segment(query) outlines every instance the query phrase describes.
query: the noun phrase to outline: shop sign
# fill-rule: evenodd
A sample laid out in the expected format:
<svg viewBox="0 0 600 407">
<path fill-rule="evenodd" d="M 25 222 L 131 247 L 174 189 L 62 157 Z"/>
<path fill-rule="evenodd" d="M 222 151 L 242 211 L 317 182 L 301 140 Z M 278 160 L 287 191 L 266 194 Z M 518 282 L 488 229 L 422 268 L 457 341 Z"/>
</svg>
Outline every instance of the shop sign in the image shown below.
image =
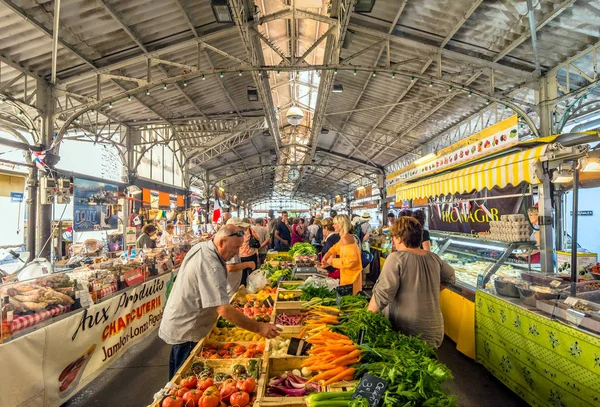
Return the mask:
<svg viewBox="0 0 600 407">
<path fill-rule="evenodd" d="M 354 191 L 354 199 L 356 200 L 364 198 L 371 197 L 372 195 L 372 186 L 367 186 L 369 187 L 363 187 L 358 189 Z"/>
<path fill-rule="evenodd" d="M 22 193 L 11 192 L 10 195 L 10 202 L 13 203 L 22 203 L 24 198 L 24 194 Z"/>
<path fill-rule="evenodd" d="M 444 171 L 456 166 L 465 164 L 472 161 L 509 148 L 518 144 L 518 116 L 514 114 L 511 118 L 506 119 L 438 152 L 435 158 L 423 163 L 416 165 L 412 164 L 388 176 L 386 180 L 388 188 L 392 185 L 412 179 L 432 175 L 438 172 Z"/>
<path fill-rule="evenodd" d="M 118 221 L 118 214 L 113 212 L 113 205 L 118 204 L 118 189 L 116 185 L 77 178 L 74 178 L 74 195 L 73 200 L 74 206 L 73 229 L 78 232 L 100 230 L 117 229 Z"/>
<path fill-rule="evenodd" d="M 172 277 L 169 273 L 127 290 L 110 299 L 101 302 L 61 320 L 35 331 L 30 334 L 0 346 L 0 359 L 12 368 L 0 373 L 0 381 L 2 388 L 0 395 L 0 406 L 30 405 L 56 407 L 65 403 L 69 398 L 88 384 L 119 358 L 123 356 L 129 349 L 159 326 L 166 303 L 166 291 Z"/>
<path fill-rule="evenodd" d="M 465 233 L 469 234 L 489 231 L 489 221 L 499 221 L 502 215 L 513 214 L 522 212 L 522 199 L 532 200 L 530 196 L 520 196 L 522 188 L 509 186 L 503 189 L 497 188 L 490 190 L 479 191 L 469 194 L 461 194 L 433 199 L 428 205 L 428 220 L 430 229 L 459 233 Z M 505 198 L 496 198 L 504 195 L 509 196 Z M 484 197 L 495 198 L 485 200 Z M 528 203 L 523 207 L 529 207 Z"/>
<path fill-rule="evenodd" d="M 583 211 L 578 211 L 577 214 L 579 216 L 593 216 L 593 211 L 591 210 L 585 210 Z M 571 211 L 570 214 L 570 216 L 573 216 L 573 211 Z"/>
</svg>

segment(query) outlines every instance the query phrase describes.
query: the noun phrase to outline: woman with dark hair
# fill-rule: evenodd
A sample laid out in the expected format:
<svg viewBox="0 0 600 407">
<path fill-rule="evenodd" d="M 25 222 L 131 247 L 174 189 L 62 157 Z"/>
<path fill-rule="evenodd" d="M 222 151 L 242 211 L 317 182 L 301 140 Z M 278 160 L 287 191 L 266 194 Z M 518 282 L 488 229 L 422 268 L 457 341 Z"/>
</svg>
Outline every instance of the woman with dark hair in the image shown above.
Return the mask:
<svg viewBox="0 0 600 407">
<path fill-rule="evenodd" d="M 139 249 L 151 249 L 156 248 L 156 243 L 155 239 L 153 239 L 156 235 L 158 230 L 156 226 L 151 224 L 146 224 L 142 229 L 142 233 L 139 237 L 136 243 L 136 247 Z"/>
<path fill-rule="evenodd" d="M 303 237 L 304 231 L 302 227 L 300 225 L 300 219 L 295 217 L 292 221 L 292 235 L 291 237 L 292 245 L 299 243 L 303 241 Z"/>
<path fill-rule="evenodd" d="M 381 274 L 373 289 L 373 295 L 368 307 L 368 311 L 377 312 L 383 310 L 384 315 L 389 318 L 394 328 L 405 334 L 414 336 L 421 335 L 422 339 L 437 348 L 441 345 L 444 334 L 443 318 L 440 306 L 440 291 L 445 288 L 444 284 L 450 284 L 455 282 L 455 274 L 454 269 L 435 254 L 419 248 L 422 242 L 423 228 L 416 219 L 408 217 L 402 217 L 395 222 L 391 231 L 392 239 L 397 251 L 388 256 L 382 269 Z"/>
<path fill-rule="evenodd" d="M 426 214 L 423 210 L 419 209 L 419 210 L 414 211 L 413 215 L 415 219 L 419 222 L 423 229 L 423 237 L 421 246 L 422 250 L 431 251 L 431 243 L 429 231 L 425 229 L 426 218 Z"/>
<path fill-rule="evenodd" d="M 327 218 L 322 221 L 321 225 L 323 229 L 324 243 L 323 241 L 322 255 L 325 256 L 330 249 L 337 243 L 340 241 L 340 235 L 335 230 L 332 218 Z M 328 278 L 340 279 L 340 271 L 331 266 L 325 268 L 328 272 Z"/>
</svg>

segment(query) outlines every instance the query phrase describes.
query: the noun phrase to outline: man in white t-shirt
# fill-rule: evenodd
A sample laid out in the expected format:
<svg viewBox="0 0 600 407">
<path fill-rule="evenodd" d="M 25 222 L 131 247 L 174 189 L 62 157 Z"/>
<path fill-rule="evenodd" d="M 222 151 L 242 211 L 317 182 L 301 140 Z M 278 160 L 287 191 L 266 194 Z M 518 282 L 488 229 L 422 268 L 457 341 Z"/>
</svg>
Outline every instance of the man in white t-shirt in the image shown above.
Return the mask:
<svg viewBox="0 0 600 407">
<path fill-rule="evenodd" d="M 237 290 L 238 290 L 241 284 L 244 270 L 250 268 L 248 269 L 254 270 L 256 266 L 255 262 L 251 261 L 242 262 L 239 252 L 226 262 L 227 272 L 227 280 L 228 284 L 227 291 L 230 299 Z M 248 223 L 244 222 L 239 218 L 231 218 L 227 221 L 227 225 L 232 225 L 241 228 L 244 233 L 251 225 Z"/>
<path fill-rule="evenodd" d="M 227 294 L 227 269 L 225 263 L 238 253 L 243 240 L 243 230 L 234 225 L 225 225 L 220 229 L 212 240 L 197 244 L 188 252 L 182 264 L 165 308 L 158 335 L 164 341 L 172 346 L 169 363 L 170 379 L 189 356 L 198 342 L 209 333 L 217 319 L 220 316 L 237 326 L 259 334 L 268 339 L 279 335 L 280 329 L 273 324 L 261 323 L 246 317 L 229 304 L 230 298 Z"/>
<path fill-rule="evenodd" d="M 254 230 L 261 244 L 258 252 L 259 256 L 259 267 L 264 263 L 268 250 L 267 245 L 268 247 L 270 237 L 268 229 L 264 225 L 265 222 L 263 218 L 256 218 L 255 223 Z"/>
</svg>

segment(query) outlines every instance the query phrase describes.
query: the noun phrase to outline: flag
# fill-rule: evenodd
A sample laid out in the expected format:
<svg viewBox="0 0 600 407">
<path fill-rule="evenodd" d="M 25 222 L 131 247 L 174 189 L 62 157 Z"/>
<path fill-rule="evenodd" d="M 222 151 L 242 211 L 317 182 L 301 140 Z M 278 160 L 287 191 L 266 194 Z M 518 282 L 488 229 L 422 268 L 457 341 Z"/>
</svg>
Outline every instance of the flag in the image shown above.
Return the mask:
<svg viewBox="0 0 600 407">
<path fill-rule="evenodd" d="M 37 168 L 42 171 L 46 171 L 44 160 L 46 155 L 45 152 L 33 152 L 33 159 Z"/>
<path fill-rule="evenodd" d="M 221 215 L 221 209 L 220 202 L 218 198 L 216 198 L 215 201 L 214 205 L 213 218 L 213 222 L 215 223 L 220 219 Z"/>
</svg>

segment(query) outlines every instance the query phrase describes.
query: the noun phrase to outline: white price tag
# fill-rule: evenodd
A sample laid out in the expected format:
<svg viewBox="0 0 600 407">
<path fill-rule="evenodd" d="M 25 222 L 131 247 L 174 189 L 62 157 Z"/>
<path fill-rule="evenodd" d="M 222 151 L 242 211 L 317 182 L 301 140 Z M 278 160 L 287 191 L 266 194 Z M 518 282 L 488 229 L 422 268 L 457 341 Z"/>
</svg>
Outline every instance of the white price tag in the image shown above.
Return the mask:
<svg viewBox="0 0 600 407">
<path fill-rule="evenodd" d="M 553 280 L 550 284 L 551 287 L 555 288 L 559 287 L 562 283 L 562 281 L 557 280 Z"/>
<path fill-rule="evenodd" d="M 79 292 L 81 306 L 84 308 L 88 308 L 92 306 L 94 304 L 91 296 L 89 292 L 85 290 L 83 290 Z"/>
<path fill-rule="evenodd" d="M 572 307 L 573 306 L 579 301 L 576 297 L 571 297 L 569 296 L 568 298 L 564 300 L 564 303 Z"/>
<path fill-rule="evenodd" d="M 570 309 L 568 310 L 567 311 L 567 321 L 577 326 L 579 326 L 586 314 Z"/>
</svg>

